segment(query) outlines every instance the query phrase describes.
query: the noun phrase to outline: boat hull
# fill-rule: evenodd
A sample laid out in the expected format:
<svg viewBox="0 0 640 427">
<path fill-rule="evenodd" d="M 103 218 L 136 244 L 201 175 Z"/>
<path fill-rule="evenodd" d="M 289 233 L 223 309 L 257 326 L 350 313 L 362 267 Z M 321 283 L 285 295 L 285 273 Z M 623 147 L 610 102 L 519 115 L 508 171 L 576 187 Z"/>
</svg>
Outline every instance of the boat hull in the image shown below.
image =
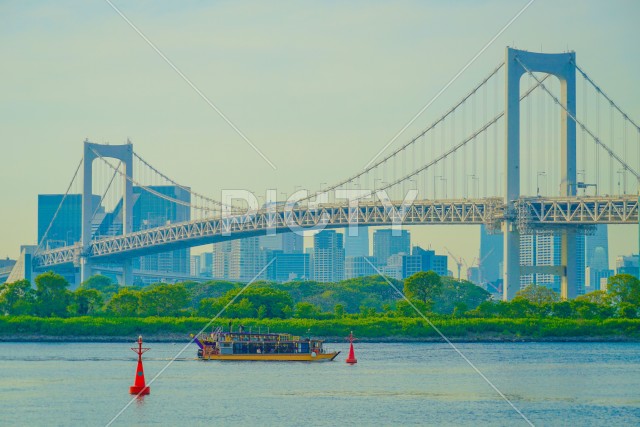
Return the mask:
<svg viewBox="0 0 640 427">
<path fill-rule="evenodd" d="M 295 361 L 314 362 L 331 361 L 335 359 L 340 352 L 333 352 L 329 353 L 321 353 L 313 356 L 311 353 L 297 354 L 229 354 L 225 355 L 219 354 L 204 355 L 201 360 L 212 360 L 235 361 Z"/>
</svg>

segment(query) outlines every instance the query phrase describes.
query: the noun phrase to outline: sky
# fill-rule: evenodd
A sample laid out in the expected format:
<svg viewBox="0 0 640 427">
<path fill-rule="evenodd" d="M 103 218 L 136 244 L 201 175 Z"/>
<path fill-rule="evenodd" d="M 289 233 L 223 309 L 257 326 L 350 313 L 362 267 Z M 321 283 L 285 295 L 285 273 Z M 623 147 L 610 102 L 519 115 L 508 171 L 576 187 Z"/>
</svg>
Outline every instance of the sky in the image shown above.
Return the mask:
<svg viewBox="0 0 640 427">
<path fill-rule="evenodd" d="M 63 193 L 82 154 L 82 141 L 87 138 L 94 142 L 124 143 L 130 137 L 136 151 L 172 178 L 214 198 L 224 189 L 248 189 L 262 195 L 268 187 L 290 193 L 298 186 L 314 190 L 358 171 L 527 3 L 523 1 L 276 2 L 120 1 L 113 2 L 242 133 L 277 167 L 273 169 L 142 39 L 106 1 L 4 1 L 0 3 L 0 192 L 2 199 L 0 230 L 0 256 L 18 257 L 19 245 L 37 243 L 37 194 Z M 392 150 L 437 118 L 503 59 L 505 46 L 548 52 L 576 51 L 578 62 L 632 118 L 640 120 L 640 89 L 637 82 L 640 3 L 636 1 L 573 1 L 537 0 L 388 148 Z M 442 251 L 445 246 L 470 263 L 479 253 L 479 227 L 457 226 L 410 227 L 414 243 Z M 631 226 L 610 227 L 610 257 L 637 252 L 638 228 Z"/>
</svg>

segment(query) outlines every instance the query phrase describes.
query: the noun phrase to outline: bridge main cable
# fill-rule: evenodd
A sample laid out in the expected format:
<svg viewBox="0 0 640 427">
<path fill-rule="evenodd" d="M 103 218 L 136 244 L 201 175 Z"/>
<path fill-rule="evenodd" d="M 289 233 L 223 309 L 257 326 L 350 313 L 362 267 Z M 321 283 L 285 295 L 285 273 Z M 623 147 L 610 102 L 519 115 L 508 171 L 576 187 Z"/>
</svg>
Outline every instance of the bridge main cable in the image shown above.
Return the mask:
<svg viewBox="0 0 640 427">
<path fill-rule="evenodd" d="M 133 155 L 144 164 L 154 172 L 160 176 L 164 179 L 170 182 L 174 185 L 191 194 L 192 195 L 222 207 L 228 208 L 232 208 L 232 207 L 221 202 L 204 195 L 198 193 L 194 191 L 189 187 L 184 186 L 180 184 L 163 173 L 153 166 L 143 158 L 134 151 Z"/>
<path fill-rule="evenodd" d="M 82 157 L 75 171 L 71 181 L 56 210 L 48 226 L 35 251 L 34 250 L 34 255 L 39 252 L 56 218 L 60 211 L 65 200 L 68 195 L 82 165 L 84 159 Z"/>
<path fill-rule="evenodd" d="M 640 131 L 640 126 L 633 121 L 633 119 L 626 114 L 596 83 L 573 61 L 572 62 L 576 68 L 580 73 L 596 90 L 599 93 L 621 114 L 625 120 L 626 120 L 634 126 L 639 133 Z"/>
<path fill-rule="evenodd" d="M 412 139 L 382 159 L 374 163 L 360 172 L 338 183 L 324 189 L 320 189 L 320 193 L 324 193 L 332 191 L 361 177 L 376 168 L 401 152 L 411 145 L 442 122 L 462 105 L 482 87 L 504 66 L 504 62 L 501 62 L 498 66 L 473 89 L 469 92 L 457 103 L 438 119 Z M 297 201 L 309 200 L 314 196 L 310 195 Z"/>
<path fill-rule="evenodd" d="M 504 111 L 502 111 L 475 132 L 466 138 L 461 142 L 449 150 L 422 167 L 387 185 L 379 189 L 382 191 L 408 180 L 441 161 L 457 151 L 465 145 L 476 138 L 501 119 L 504 115 Z M 548 76 L 547 74 L 543 79 L 528 89 L 520 98 L 521 101 L 528 97 L 535 89 L 542 85 L 542 83 Z M 355 199 L 359 199 L 367 197 L 366 195 Z"/>
<path fill-rule="evenodd" d="M 515 59 L 527 72 L 531 76 L 540 84 L 542 88 L 554 101 L 558 105 L 563 109 L 570 118 L 580 125 L 583 131 L 587 132 L 596 143 L 600 146 L 613 158 L 617 161 L 627 170 L 640 182 L 640 175 L 629 165 L 614 152 L 595 135 L 585 124 L 577 119 L 575 115 L 568 111 L 565 105 L 560 102 L 556 96 L 552 94 L 544 84 L 531 72 L 529 68 L 524 65 L 516 55 Z"/>
<path fill-rule="evenodd" d="M 203 206 L 194 205 L 188 202 L 173 198 L 154 190 L 153 189 L 138 182 L 134 179 L 121 171 L 112 164 L 108 160 L 103 157 L 95 150 L 91 147 L 91 151 L 99 158 L 115 171 L 133 184 L 154 195 L 158 197 L 173 203 L 179 204 L 179 205 L 199 210 L 211 212 L 221 212 L 218 210 Z"/>
</svg>

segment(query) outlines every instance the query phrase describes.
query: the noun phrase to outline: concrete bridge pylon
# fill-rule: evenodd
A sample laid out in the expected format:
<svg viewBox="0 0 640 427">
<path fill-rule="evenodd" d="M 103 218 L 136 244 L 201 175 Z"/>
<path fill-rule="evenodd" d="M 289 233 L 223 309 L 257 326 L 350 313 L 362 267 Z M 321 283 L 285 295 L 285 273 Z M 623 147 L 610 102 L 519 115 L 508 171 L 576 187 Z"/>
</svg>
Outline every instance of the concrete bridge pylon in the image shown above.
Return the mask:
<svg viewBox="0 0 640 427">
<path fill-rule="evenodd" d="M 505 181 L 505 201 L 508 220 L 504 221 L 502 228 L 504 234 L 503 285 L 503 299 L 507 301 L 513 299 L 520 286 L 521 267 L 520 262 L 520 231 L 517 226 L 517 202 L 521 195 L 520 190 L 521 169 L 520 164 L 520 81 L 522 76 L 530 71 L 550 74 L 558 78 L 561 86 L 560 101 L 574 118 L 576 113 L 576 77 L 575 52 L 553 54 L 528 52 L 507 47 L 505 55 Z M 576 124 L 566 111 L 561 110 L 561 121 L 560 173 L 561 179 L 560 196 L 576 196 Z M 563 299 L 575 298 L 577 294 L 576 282 L 577 278 L 577 232 L 568 227 L 561 232 L 561 295 Z"/>
<path fill-rule="evenodd" d="M 122 162 L 124 169 L 122 177 L 124 186 L 122 213 L 123 235 L 131 234 L 133 227 L 133 146 L 130 142 L 122 145 L 113 145 L 95 144 L 85 139 L 84 146 L 83 170 L 82 209 L 82 222 L 81 237 L 82 249 L 80 257 L 80 280 L 84 283 L 92 274 L 92 268 L 90 257 L 92 234 L 92 219 L 96 206 L 93 206 L 92 188 L 93 182 L 93 161 L 98 157 L 118 159 Z M 132 260 L 123 260 L 123 273 L 122 280 L 123 284 L 132 284 Z"/>
</svg>

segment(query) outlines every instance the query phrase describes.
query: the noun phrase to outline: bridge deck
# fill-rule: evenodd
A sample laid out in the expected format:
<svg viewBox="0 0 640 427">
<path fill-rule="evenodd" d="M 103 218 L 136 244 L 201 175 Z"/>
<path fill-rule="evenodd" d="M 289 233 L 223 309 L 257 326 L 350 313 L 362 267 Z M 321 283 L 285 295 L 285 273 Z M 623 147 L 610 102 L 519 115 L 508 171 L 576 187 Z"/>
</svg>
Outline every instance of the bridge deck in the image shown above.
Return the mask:
<svg viewBox="0 0 640 427">
<path fill-rule="evenodd" d="M 131 233 L 125 236 L 108 237 L 93 241 L 87 254 L 82 254 L 82 248 L 78 245 L 40 252 L 35 258 L 34 268 L 41 269 L 56 265 L 71 263 L 78 264 L 81 254 L 102 262 L 119 260 L 184 248 L 259 235 L 267 230 L 286 231 L 310 230 L 325 228 L 343 228 L 353 224 L 372 226 L 409 225 L 449 225 L 454 224 L 499 226 L 503 221 L 514 221 L 535 228 L 573 226 L 596 224 L 638 224 L 638 197 L 631 195 L 626 196 L 571 198 L 521 198 L 515 204 L 517 212 L 507 212 L 504 200 L 497 198 L 432 201 L 422 200 L 403 206 L 401 202 L 375 203 L 362 203 L 357 207 L 350 207 L 346 204 L 324 204 L 315 209 L 305 207 L 279 208 L 275 210 L 261 210 L 240 215 L 202 219 L 187 222 L 170 224 L 160 227 Z"/>
</svg>

